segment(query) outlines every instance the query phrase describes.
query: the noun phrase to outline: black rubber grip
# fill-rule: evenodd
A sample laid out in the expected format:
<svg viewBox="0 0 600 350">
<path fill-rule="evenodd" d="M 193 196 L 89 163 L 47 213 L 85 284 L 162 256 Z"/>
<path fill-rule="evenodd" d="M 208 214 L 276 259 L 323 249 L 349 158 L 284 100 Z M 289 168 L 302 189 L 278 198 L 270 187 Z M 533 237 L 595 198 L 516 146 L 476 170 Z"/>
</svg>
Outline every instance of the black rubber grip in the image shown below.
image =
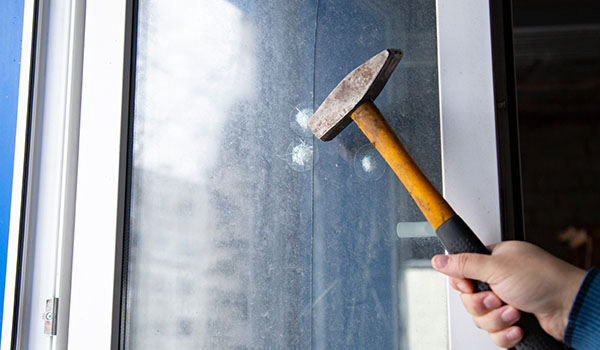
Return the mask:
<svg viewBox="0 0 600 350">
<path fill-rule="evenodd" d="M 463 220 L 457 214 L 439 227 L 436 231 L 436 233 L 447 251 L 452 254 L 461 253 L 476 253 L 489 255 L 490 253 L 485 246 Z M 522 340 L 515 348 L 519 350 L 547 350 L 564 349 L 562 343 L 558 341 L 543 331 L 537 319 L 533 314 L 522 312 L 521 319 L 515 324 L 524 330 L 524 336 Z M 475 287 L 475 291 L 487 291 L 491 289 L 487 283 L 479 281 L 474 281 Z"/>
</svg>

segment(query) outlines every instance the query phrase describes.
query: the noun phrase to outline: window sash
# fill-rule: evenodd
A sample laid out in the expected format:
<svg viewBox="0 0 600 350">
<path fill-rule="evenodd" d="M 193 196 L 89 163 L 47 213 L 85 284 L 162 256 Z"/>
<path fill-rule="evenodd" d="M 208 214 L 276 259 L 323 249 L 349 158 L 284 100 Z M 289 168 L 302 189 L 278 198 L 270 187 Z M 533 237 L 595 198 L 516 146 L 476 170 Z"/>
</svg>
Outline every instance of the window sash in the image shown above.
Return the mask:
<svg viewBox="0 0 600 350">
<path fill-rule="evenodd" d="M 87 1 L 85 12 L 85 44 L 83 62 L 79 154 L 77 170 L 77 188 L 69 319 L 68 348 L 106 349 L 117 348 L 120 329 L 122 249 L 124 198 L 130 93 L 132 37 L 135 1 Z M 501 237 L 494 93 L 493 85 L 489 3 L 470 0 L 456 3 L 437 2 L 438 53 L 442 146 L 442 169 L 444 196 L 486 244 L 497 242 Z M 450 292 L 449 297 L 450 340 L 451 349 L 495 349 L 487 335 L 475 328 L 455 292 Z M 3 324 L 2 348 L 7 350 L 12 326 L 11 321 Z M 27 74 L 21 73 L 21 96 L 26 96 L 29 88 Z M 12 311 L 10 302 L 5 302 L 5 320 Z M 23 114 L 27 103 L 19 103 L 19 115 Z M 26 1 L 26 14 L 34 6 L 32 1 Z M 14 247 L 9 249 L 9 258 L 14 259 Z M 7 278 L 7 291 L 12 288 Z M 11 222 L 11 238 L 15 226 Z M 31 22 L 25 20 L 24 29 Z"/>
</svg>

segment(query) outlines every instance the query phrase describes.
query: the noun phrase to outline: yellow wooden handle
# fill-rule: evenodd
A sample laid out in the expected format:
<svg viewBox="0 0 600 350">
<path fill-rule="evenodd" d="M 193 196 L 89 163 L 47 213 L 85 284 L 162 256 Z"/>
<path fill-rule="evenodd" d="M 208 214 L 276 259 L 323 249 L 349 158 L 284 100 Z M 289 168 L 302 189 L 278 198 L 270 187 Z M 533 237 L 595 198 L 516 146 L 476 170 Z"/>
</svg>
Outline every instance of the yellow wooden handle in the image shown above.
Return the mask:
<svg viewBox="0 0 600 350">
<path fill-rule="evenodd" d="M 351 116 L 363 132 L 387 162 L 407 189 L 431 225 L 436 229 L 449 219 L 455 215 L 454 211 L 425 176 L 410 156 L 378 109 L 373 102 L 367 101 L 358 107 Z"/>
</svg>

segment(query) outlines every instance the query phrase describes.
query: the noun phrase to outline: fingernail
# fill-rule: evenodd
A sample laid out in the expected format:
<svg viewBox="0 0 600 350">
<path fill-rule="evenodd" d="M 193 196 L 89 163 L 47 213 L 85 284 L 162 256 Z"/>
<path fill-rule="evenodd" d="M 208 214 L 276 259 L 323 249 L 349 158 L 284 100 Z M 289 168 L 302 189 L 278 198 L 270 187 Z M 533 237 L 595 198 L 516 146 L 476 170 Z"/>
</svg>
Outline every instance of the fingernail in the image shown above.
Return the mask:
<svg viewBox="0 0 600 350">
<path fill-rule="evenodd" d="M 512 342 L 522 337 L 522 332 L 520 328 L 516 327 L 507 332 L 506 335 L 507 339 Z"/>
<path fill-rule="evenodd" d="M 516 309 L 512 308 L 508 308 L 508 309 L 504 311 L 501 315 L 502 320 L 505 322 L 509 323 L 513 322 L 517 320 L 519 316 L 519 312 Z"/>
<path fill-rule="evenodd" d="M 433 257 L 432 262 L 434 268 L 439 269 L 443 269 L 447 264 L 449 257 L 446 255 L 438 255 Z"/>
<path fill-rule="evenodd" d="M 488 295 L 488 296 L 484 298 L 483 302 L 486 308 L 489 309 L 495 309 L 501 306 L 501 302 L 498 298 L 493 295 Z"/>
</svg>

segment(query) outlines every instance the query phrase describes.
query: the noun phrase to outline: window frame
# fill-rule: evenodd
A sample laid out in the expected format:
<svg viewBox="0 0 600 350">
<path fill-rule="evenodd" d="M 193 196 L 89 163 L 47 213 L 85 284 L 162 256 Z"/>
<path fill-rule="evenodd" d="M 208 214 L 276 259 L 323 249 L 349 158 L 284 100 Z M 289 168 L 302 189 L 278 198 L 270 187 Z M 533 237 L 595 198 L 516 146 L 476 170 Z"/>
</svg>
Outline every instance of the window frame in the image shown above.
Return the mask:
<svg viewBox="0 0 600 350">
<path fill-rule="evenodd" d="M 68 347 L 95 349 L 118 348 L 120 344 L 121 282 L 123 263 L 123 236 L 126 207 L 125 195 L 130 132 L 131 100 L 133 91 L 132 56 L 135 50 L 134 34 L 137 0 L 119 1 L 87 2 L 84 13 L 85 24 L 78 153 L 72 271 L 70 278 L 70 304 L 68 310 Z M 495 99 L 498 81 L 494 79 L 493 34 L 490 20 L 491 2 L 469 0 L 461 2 L 436 1 L 441 132 L 442 172 L 444 196 L 487 245 L 501 240 L 503 213 L 500 205 L 507 199 L 500 197 L 500 176 L 497 134 L 497 105 Z M 449 292 L 450 349 L 496 349 L 486 333 L 477 329 L 464 309 L 456 292 Z M 25 28 L 33 28 L 33 19 L 38 1 L 26 0 L 24 26 L 17 145 L 23 147 L 26 143 L 25 128 L 28 111 L 27 97 L 32 86 L 29 77 L 29 63 L 34 35 Z M 19 220 L 24 204 L 20 200 L 24 188 L 20 184 L 26 171 L 25 149 L 17 148 L 15 155 L 15 170 L 9 251 L 9 267 L 16 271 L 18 248 L 15 244 L 21 225 Z M 14 336 L 12 320 L 14 300 L 5 297 L 2 349 L 8 349 Z M 7 295 L 15 294 L 15 276 L 7 274 Z M 461 82 L 460 89 L 455 88 L 457 80 Z"/>
<path fill-rule="evenodd" d="M 51 3 L 43 0 L 24 0 L 24 5 L 17 124 L 7 265 L 7 281 L 4 303 L 2 349 L 27 347 L 40 348 L 44 347 L 65 348 L 67 336 L 71 265 L 77 160 L 83 41 L 84 0 L 58 0 Z M 37 317 L 45 313 L 46 300 L 59 299 L 52 317 L 58 336 L 48 337 L 44 328 L 46 324 Z"/>
<path fill-rule="evenodd" d="M 496 127 L 496 110 L 492 53 L 491 3 L 468 0 L 460 3 L 437 1 L 438 61 L 439 66 L 442 149 L 443 196 L 486 245 L 496 243 L 502 240 L 501 206 L 499 188 L 500 184 Z M 474 326 L 471 315 L 467 313 L 462 304 L 459 293 L 449 288 L 449 307 L 450 349 L 497 349 L 487 334 Z M 458 90 L 455 85 L 456 80 L 462 82 Z"/>
</svg>

